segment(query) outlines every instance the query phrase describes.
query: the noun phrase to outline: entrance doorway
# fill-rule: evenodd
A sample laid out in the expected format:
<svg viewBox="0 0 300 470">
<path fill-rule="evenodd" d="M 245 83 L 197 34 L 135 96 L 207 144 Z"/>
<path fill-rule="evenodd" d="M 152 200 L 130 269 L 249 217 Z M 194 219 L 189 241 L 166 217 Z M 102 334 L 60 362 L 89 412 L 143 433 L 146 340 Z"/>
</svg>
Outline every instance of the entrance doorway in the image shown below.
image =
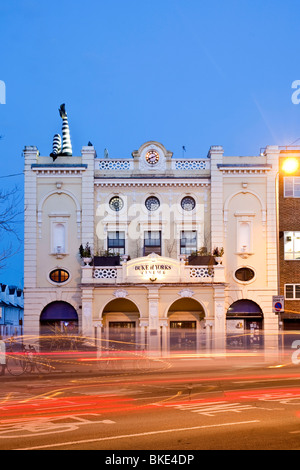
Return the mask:
<svg viewBox="0 0 300 470">
<path fill-rule="evenodd" d="M 74 342 L 74 338 L 78 335 L 78 316 L 74 307 L 66 302 L 60 301 L 56 301 L 47 305 L 43 310 L 40 317 L 40 338 L 41 346 L 50 347 L 55 343 L 57 347 L 61 346 L 61 348 L 68 348 L 70 344 Z"/>
<path fill-rule="evenodd" d="M 263 313 L 259 305 L 252 301 L 244 299 L 233 303 L 228 309 L 226 317 L 227 319 L 226 325 L 227 329 L 227 348 L 232 349 L 240 348 L 245 349 L 255 349 L 264 347 L 263 324 Z"/>
<path fill-rule="evenodd" d="M 195 351 L 206 346 L 206 333 L 204 327 L 204 323 L 205 313 L 200 303 L 193 299 L 189 298 L 184 298 L 176 301 L 172 304 L 168 312 L 169 324 L 169 349 L 172 351 Z"/>
<path fill-rule="evenodd" d="M 142 348 L 139 327 L 139 320 L 140 316 L 139 311 L 135 304 L 130 300 L 121 298 L 113 300 L 107 304 L 103 311 L 103 332 L 101 344 L 102 349 L 111 350 L 134 350 Z"/>
</svg>

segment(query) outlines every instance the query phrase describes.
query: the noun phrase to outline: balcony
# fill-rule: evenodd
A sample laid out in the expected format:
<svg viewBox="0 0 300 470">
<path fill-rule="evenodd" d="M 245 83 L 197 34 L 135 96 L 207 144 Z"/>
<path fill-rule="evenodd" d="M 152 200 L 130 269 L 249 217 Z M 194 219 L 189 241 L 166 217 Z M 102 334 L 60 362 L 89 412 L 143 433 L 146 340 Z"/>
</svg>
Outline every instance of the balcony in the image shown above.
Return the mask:
<svg viewBox="0 0 300 470">
<path fill-rule="evenodd" d="M 106 284 L 110 285 L 125 284 L 141 284 L 150 283 L 154 284 L 201 283 L 207 284 L 216 283 L 225 283 L 224 267 L 222 264 L 211 266 L 186 265 L 184 261 L 180 261 L 169 258 L 162 257 L 153 253 L 147 256 L 123 262 L 121 266 L 86 266 L 82 267 L 82 284 L 88 284 L 101 285 Z"/>
</svg>

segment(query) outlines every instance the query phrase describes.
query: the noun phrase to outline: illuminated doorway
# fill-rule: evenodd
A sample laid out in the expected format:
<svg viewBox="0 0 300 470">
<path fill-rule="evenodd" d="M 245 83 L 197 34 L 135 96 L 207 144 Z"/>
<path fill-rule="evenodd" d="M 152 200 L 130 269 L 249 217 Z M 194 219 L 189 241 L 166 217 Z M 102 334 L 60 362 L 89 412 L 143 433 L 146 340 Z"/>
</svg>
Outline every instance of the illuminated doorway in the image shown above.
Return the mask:
<svg viewBox="0 0 300 470">
<path fill-rule="evenodd" d="M 169 327 L 169 347 L 170 351 L 196 351 L 199 349 L 206 347 L 205 314 L 203 308 L 199 302 L 190 298 L 183 298 L 174 302 L 169 309 L 168 313 Z"/>
<path fill-rule="evenodd" d="M 78 316 L 74 307 L 66 302 L 60 301 L 56 301 L 47 305 L 43 310 L 40 317 L 40 343 L 42 347 L 53 349 L 69 349 L 74 342 L 74 338 L 78 335 Z"/>
<path fill-rule="evenodd" d="M 146 346 L 141 344 L 141 339 L 140 335 L 139 322 L 140 314 L 138 309 L 132 301 L 123 298 L 113 300 L 106 305 L 103 311 L 103 323 L 102 348 L 108 350 L 131 350 L 142 349 Z"/>
<path fill-rule="evenodd" d="M 227 348 L 232 349 L 256 349 L 264 347 L 263 324 L 263 313 L 259 305 L 252 301 L 244 299 L 234 302 L 228 309 L 226 317 L 227 341 Z"/>
</svg>

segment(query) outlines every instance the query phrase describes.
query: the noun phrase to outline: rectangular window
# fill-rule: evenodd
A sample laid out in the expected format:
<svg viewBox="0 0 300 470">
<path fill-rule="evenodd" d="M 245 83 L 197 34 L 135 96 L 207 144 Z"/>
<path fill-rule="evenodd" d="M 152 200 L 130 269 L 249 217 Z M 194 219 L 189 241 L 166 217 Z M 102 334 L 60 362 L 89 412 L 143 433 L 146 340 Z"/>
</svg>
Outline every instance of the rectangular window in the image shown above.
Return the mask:
<svg viewBox="0 0 300 470">
<path fill-rule="evenodd" d="M 288 299 L 300 300 L 300 284 L 286 284 L 285 287 L 285 298 Z"/>
<path fill-rule="evenodd" d="M 181 231 L 180 240 L 180 254 L 184 254 L 189 255 L 197 251 L 197 231 Z"/>
<path fill-rule="evenodd" d="M 108 232 L 107 244 L 107 248 L 110 253 L 114 254 L 118 254 L 122 255 L 125 254 L 125 232 L 122 232 L 116 231 L 114 232 Z"/>
<path fill-rule="evenodd" d="M 284 232 L 284 259 L 287 260 L 296 260 L 300 259 L 300 232 Z"/>
<path fill-rule="evenodd" d="M 284 197 L 299 198 L 300 198 L 300 177 L 284 177 Z"/>
<path fill-rule="evenodd" d="M 152 253 L 157 253 L 155 254 L 161 255 L 161 231 L 146 231 L 144 234 L 144 256 L 147 256 Z"/>
</svg>

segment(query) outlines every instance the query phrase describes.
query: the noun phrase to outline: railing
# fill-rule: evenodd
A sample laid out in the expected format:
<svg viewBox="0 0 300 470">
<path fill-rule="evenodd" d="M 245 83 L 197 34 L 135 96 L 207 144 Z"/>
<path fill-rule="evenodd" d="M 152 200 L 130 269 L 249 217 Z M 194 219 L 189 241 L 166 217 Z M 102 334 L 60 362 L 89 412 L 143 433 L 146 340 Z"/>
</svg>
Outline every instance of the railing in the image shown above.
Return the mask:
<svg viewBox="0 0 300 470">
<path fill-rule="evenodd" d="M 185 171 L 204 170 L 209 170 L 210 168 L 210 160 L 206 159 L 176 159 L 172 160 L 172 169 L 175 170 Z"/>
<path fill-rule="evenodd" d="M 83 277 L 82 281 L 85 283 L 89 282 L 95 284 L 116 284 L 132 282 L 137 283 L 153 282 L 152 279 L 138 275 L 135 278 L 127 276 L 126 266 L 122 266 L 106 267 L 108 266 L 99 267 L 85 266 L 83 269 Z M 222 276 L 224 276 L 224 271 L 223 266 L 200 266 L 182 265 L 176 274 L 170 278 L 166 277 L 167 278 L 161 277 L 154 282 L 169 283 L 179 282 L 192 283 L 209 283 L 222 281 Z"/>
<path fill-rule="evenodd" d="M 133 160 L 119 159 L 105 159 L 101 160 L 95 160 L 95 170 L 108 171 L 128 171 L 133 170 Z"/>
<path fill-rule="evenodd" d="M 133 160 L 123 159 L 95 159 L 95 170 L 106 171 L 131 171 L 134 169 L 134 165 Z M 171 164 L 171 169 L 177 171 L 201 171 L 210 169 L 210 159 L 172 159 Z"/>
<path fill-rule="evenodd" d="M 120 272 L 121 268 L 115 267 L 100 267 L 102 268 L 96 267 L 98 268 L 94 268 L 93 274 L 93 278 L 96 279 L 117 279 L 118 277 L 118 269 Z"/>
</svg>

